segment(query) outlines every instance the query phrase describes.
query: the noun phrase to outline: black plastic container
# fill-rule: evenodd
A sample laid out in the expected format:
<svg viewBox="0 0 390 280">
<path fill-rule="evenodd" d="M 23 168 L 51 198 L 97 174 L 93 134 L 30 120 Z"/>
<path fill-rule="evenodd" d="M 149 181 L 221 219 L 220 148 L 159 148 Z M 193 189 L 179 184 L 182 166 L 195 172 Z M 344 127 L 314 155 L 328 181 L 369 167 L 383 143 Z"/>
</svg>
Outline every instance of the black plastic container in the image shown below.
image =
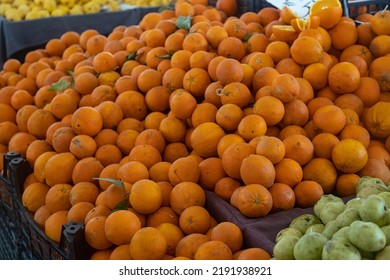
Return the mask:
<svg viewBox="0 0 390 280">
<path fill-rule="evenodd" d="M 341 0 L 344 11 L 344 15 L 351 18 L 355 18 L 357 17 L 359 12 L 359 8 L 364 7 L 367 9 L 367 12 L 373 14 L 385 8 L 385 6 L 389 4 L 389 0 L 357 0 L 351 1 L 345 0 Z"/>
<path fill-rule="evenodd" d="M 0 244 L 0 259 L 15 260 L 29 260 L 33 259 L 56 260 L 89 259 L 93 252 L 91 248 L 85 240 L 84 233 L 84 224 L 72 222 L 63 225 L 61 239 L 59 244 L 47 237 L 34 221 L 32 215 L 22 204 L 21 196 L 23 191 L 23 184 L 25 179 L 32 171 L 27 161 L 17 153 L 9 152 L 4 157 L 4 171 L 0 178 L 0 237 L 2 241 Z"/>
</svg>

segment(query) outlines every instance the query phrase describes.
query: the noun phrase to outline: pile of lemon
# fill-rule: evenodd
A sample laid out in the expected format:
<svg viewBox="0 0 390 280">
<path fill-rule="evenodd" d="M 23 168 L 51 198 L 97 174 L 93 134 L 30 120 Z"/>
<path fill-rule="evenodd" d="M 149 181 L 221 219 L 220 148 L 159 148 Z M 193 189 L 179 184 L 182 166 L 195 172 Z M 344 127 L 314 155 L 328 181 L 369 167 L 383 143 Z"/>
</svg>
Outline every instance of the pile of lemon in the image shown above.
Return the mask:
<svg viewBox="0 0 390 280">
<path fill-rule="evenodd" d="M 123 9 L 122 5 L 139 6 L 157 6 L 169 4 L 170 0 L 0 0 L 0 16 L 9 21 L 14 21 L 29 20 L 49 17 L 71 15 L 77 15 L 98 13 L 102 11 L 119 11 Z"/>
</svg>

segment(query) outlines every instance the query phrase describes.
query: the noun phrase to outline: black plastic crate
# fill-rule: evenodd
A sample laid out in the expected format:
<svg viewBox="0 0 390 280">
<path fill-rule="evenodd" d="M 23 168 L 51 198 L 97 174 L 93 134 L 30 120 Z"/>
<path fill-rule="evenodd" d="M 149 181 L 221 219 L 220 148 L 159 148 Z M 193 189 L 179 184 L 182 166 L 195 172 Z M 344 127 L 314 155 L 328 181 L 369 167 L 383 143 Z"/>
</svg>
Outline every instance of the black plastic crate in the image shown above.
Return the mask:
<svg viewBox="0 0 390 280">
<path fill-rule="evenodd" d="M 10 173 L 8 169 L 9 164 L 13 158 L 16 158 L 20 156 L 18 153 L 9 153 L 3 156 L 4 168 L 2 176 L 0 176 L 0 237 L 2 241 L 0 244 L 0 259 L 18 259 L 18 251 L 17 247 L 18 235 L 16 234 L 19 220 L 20 216 L 19 212 L 15 209 L 14 194 L 14 188 L 9 187 L 12 185 L 10 181 Z"/>
<path fill-rule="evenodd" d="M 0 206 L 1 221 L 0 236 L 2 240 L 0 248 L 0 259 L 17 260 L 29 260 L 33 259 L 44 260 L 58 260 L 89 259 L 93 252 L 91 248 L 85 240 L 84 231 L 84 224 L 72 222 L 63 225 L 61 239 L 59 244 L 47 237 L 34 221 L 31 213 L 23 206 L 21 198 L 24 180 L 32 171 L 30 166 L 26 160 L 18 154 L 10 152 L 4 156 L 4 169 L 3 173 L 0 177 L 0 191 L 1 195 Z"/>
<path fill-rule="evenodd" d="M 390 5 L 388 0 L 355 0 L 351 1 L 345 0 L 341 0 L 344 12 L 344 15 L 351 18 L 356 18 L 359 14 L 359 8 L 363 7 L 367 9 L 367 12 L 373 14 L 377 12 L 378 11 L 385 9 L 386 5 Z"/>
</svg>

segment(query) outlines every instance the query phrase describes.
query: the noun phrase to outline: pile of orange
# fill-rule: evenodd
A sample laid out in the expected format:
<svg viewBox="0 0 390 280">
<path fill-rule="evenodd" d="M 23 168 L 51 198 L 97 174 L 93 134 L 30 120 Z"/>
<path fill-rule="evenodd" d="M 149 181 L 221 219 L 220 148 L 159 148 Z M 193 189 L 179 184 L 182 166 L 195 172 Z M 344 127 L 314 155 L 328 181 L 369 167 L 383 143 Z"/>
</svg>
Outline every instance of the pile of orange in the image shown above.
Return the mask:
<svg viewBox="0 0 390 280">
<path fill-rule="evenodd" d="M 0 74 L 0 153 L 11 151 L 22 153 L 34 169 L 26 180 L 22 200 L 26 208 L 34 214 L 34 220 L 52 240 L 59 241 L 62 223 L 77 221 L 85 223 L 86 241 L 96 250 L 93 259 L 270 259 L 270 255 L 262 248 L 247 248 L 241 229 L 232 222 L 217 221 L 205 207 L 205 190 L 212 191 L 235 207 L 246 217 L 256 218 L 292 208 L 313 206 L 323 194 L 334 193 L 340 196 L 354 195 L 356 180 L 365 175 L 381 178 L 386 184 L 390 182 L 390 48 L 390 11 L 386 10 L 371 14 L 362 13 L 358 18 L 361 24 L 342 16 L 342 8 L 338 0 L 320 0 L 313 6 L 309 19 L 299 19 L 288 9 L 265 8 L 235 16 L 238 4 L 234 1 L 218 0 L 215 7 L 209 6 L 207 0 L 178 0 L 172 9 L 146 14 L 137 25 L 116 27 L 109 35 L 103 35 L 92 29 L 79 33 L 70 31 L 48 42 L 44 48 L 28 51 L 23 62 L 8 58 Z"/>
</svg>

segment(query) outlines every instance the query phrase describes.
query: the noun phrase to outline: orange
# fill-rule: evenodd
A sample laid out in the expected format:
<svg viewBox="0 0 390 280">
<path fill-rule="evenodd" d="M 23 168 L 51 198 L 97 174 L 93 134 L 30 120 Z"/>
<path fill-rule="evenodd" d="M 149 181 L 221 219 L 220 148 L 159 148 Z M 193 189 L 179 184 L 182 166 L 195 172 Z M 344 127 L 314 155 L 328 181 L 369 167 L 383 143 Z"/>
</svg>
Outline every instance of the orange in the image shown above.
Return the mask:
<svg viewBox="0 0 390 280">
<path fill-rule="evenodd" d="M 363 111 L 364 109 L 364 105 L 362 100 L 354 94 L 344 94 L 342 95 L 337 97 L 334 101 L 335 105 L 341 108 L 342 109 L 349 109 L 354 111 L 359 115 L 357 116 L 362 116 Z"/>
<path fill-rule="evenodd" d="M 180 91 L 174 91 L 170 97 L 169 100 L 169 105 L 172 113 L 177 117 L 184 120 L 191 117 L 191 116 L 197 105 L 197 101 L 193 95 L 190 92 L 182 90 Z"/>
<path fill-rule="evenodd" d="M 389 86 L 389 78 L 387 74 L 385 73 L 388 73 L 390 57 L 388 56 L 382 56 L 384 57 L 379 57 L 374 60 L 369 66 L 369 76 L 377 81 L 380 87 L 381 91 L 388 91 L 390 87 Z"/>
<path fill-rule="evenodd" d="M 45 223 L 47 219 L 51 214 L 50 212 L 45 205 L 43 205 L 34 213 L 34 217 L 33 218 L 35 223 L 44 231 Z M 82 220 L 81 222 L 83 222 Z M 69 216 L 69 213 L 68 214 Z"/>
<path fill-rule="evenodd" d="M 152 68 L 148 68 L 141 72 L 138 76 L 137 81 L 137 85 L 140 92 L 144 93 L 148 92 L 151 88 L 162 85 L 162 78 L 163 74 L 160 72 Z"/>
<path fill-rule="evenodd" d="M 177 244 L 175 252 L 176 257 L 185 257 L 189 259 L 193 259 L 195 258 L 195 254 L 199 246 L 204 243 L 210 241 L 210 237 L 204 234 L 194 233 L 193 234 L 185 235 Z"/>
<path fill-rule="evenodd" d="M 340 133 L 339 140 L 351 138 L 349 139 L 355 139 L 359 141 L 367 148 L 369 147 L 371 137 L 367 129 L 357 124 L 350 124 L 345 127 Z"/>
<path fill-rule="evenodd" d="M 271 25 L 267 26 L 267 29 L 273 30 L 271 35 L 273 40 L 284 42 L 290 44 L 296 40 L 298 36 L 299 33 L 297 32 L 293 26 L 289 25 L 280 24 L 280 22 L 278 21 L 273 21 L 275 22 Z"/>
<path fill-rule="evenodd" d="M 186 156 L 190 154 L 186 144 L 185 144 L 181 142 L 177 142 L 175 143 L 168 143 L 166 147 L 163 154 L 163 160 L 171 163 L 175 160 L 181 157 Z"/>
<path fill-rule="evenodd" d="M 63 210 L 69 210 L 71 207 L 71 203 L 69 197 L 70 191 L 72 188 L 72 186 L 68 184 L 57 184 L 53 186 L 52 186 L 47 193 L 45 199 L 45 203 L 49 211 L 52 213 Z"/>
<path fill-rule="evenodd" d="M 213 53 L 205 51 L 197 51 L 193 53 L 190 58 L 190 67 L 193 68 L 198 68 L 207 69 L 208 67 L 208 65 L 212 58 L 213 58 L 217 55 L 214 53 Z"/>
<path fill-rule="evenodd" d="M 102 73 L 115 70 L 118 65 L 117 61 L 112 53 L 105 51 L 103 51 L 96 54 L 93 59 L 93 66 L 96 73 Z"/>
<path fill-rule="evenodd" d="M 104 231 L 107 239 L 114 244 L 118 245 L 127 244 L 129 243 L 134 235 L 141 227 L 141 223 L 137 216 L 133 213 L 129 211 L 125 210 L 119 210 L 111 213 L 107 218 L 104 227 Z"/>
<path fill-rule="evenodd" d="M 23 192 L 22 197 L 22 201 L 23 205 L 28 211 L 35 212 L 42 206 L 45 204 L 45 198 L 49 188 L 47 185 L 39 182 L 35 182 L 28 186 Z"/>
<path fill-rule="evenodd" d="M 203 188 L 199 185 L 195 183 L 191 182 L 182 182 L 173 187 L 170 197 L 170 204 L 173 210 L 179 215 L 187 208 L 190 206 L 204 206 L 206 197 Z"/>
<path fill-rule="evenodd" d="M 362 169 L 366 165 L 368 158 L 367 150 L 363 144 L 359 141 L 354 139 L 343 139 L 335 145 L 332 151 L 332 160 L 336 168 L 340 171 L 346 173 L 355 173 Z"/>
<path fill-rule="evenodd" d="M 275 65 L 275 70 L 280 74 L 290 74 L 297 78 L 301 78 L 303 74 L 303 65 L 302 65 L 297 62 L 292 58 L 284 58 Z"/>
<path fill-rule="evenodd" d="M 329 70 L 327 66 L 322 63 L 317 62 L 319 63 L 313 63 L 305 67 L 304 71 L 303 72 L 303 78 L 307 80 L 315 90 L 317 90 L 325 87 L 328 83 L 328 72 Z"/>
<path fill-rule="evenodd" d="M 343 10 L 342 11 L 342 6 L 339 0 L 321 0 L 323 1 L 319 1 L 313 2 L 315 3 L 310 6 L 310 15 L 313 16 L 318 16 L 320 19 L 320 26 L 326 29 L 330 29 L 338 23 L 342 16 Z"/>
<path fill-rule="evenodd" d="M 374 105 L 375 103 L 379 101 L 380 93 L 380 88 L 378 82 L 374 79 L 370 77 L 364 76 L 365 77 L 361 77 L 359 87 L 358 85 L 357 89 L 352 93 L 359 97 L 363 103 L 364 107 L 370 107 Z"/>
<path fill-rule="evenodd" d="M 244 72 L 240 62 L 234 59 L 229 58 L 224 60 L 219 63 L 218 64 L 216 68 L 216 76 L 218 80 L 223 84 L 221 85 L 225 85 L 232 82 L 241 82 L 244 76 Z"/>
<path fill-rule="evenodd" d="M 82 202 L 86 202 L 95 203 L 99 193 L 99 191 L 98 187 L 94 184 L 90 182 L 81 182 L 79 183 L 74 185 L 70 191 L 69 194 L 69 200 L 72 205 L 74 205 L 77 203 Z"/>
<path fill-rule="evenodd" d="M 259 115 L 254 114 L 250 114 L 248 115 L 243 117 L 239 123 L 237 129 L 238 135 L 242 137 L 244 140 L 249 141 L 256 137 L 261 135 L 265 135 L 265 134 L 267 130 L 267 124 L 263 117 Z"/>
<path fill-rule="evenodd" d="M 65 152 L 69 152 L 69 147 L 72 140 L 76 135 L 71 127 L 62 127 L 57 129 L 54 133 L 52 137 L 52 146 L 56 152 L 60 153 Z"/>
<path fill-rule="evenodd" d="M 217 181 L 214 188 L 214 193 L 224 200 L 228 202 L 230 202 L 231 197 L 235 190 L 241 187 L 241 182 L 237 180 L 230 177 L 224 177 Z"/>
<path fill-rule="evenodd" d="M 335 144 L 339 142 L 339 138 L 336 136 L 330 133 L 323 132 L 318 134 L 312 139 L 312 143 L 314 148 L 314 153 L 315 157 L 325 158 L 329 160 L 331 160 L 332 151 Z"/>
<path fill-rule="evenodd" d="M 162 259 L 166 252 L 167 248 L 167 242 L 162 232 L 155 228 L 151 227 L 144 227 L 137 231 L 134 235 L 130 242 L 130 254 L 133 259 L 138 260 L 157 260 Z"/>
<path fill-rule="evenodd" d="M 354 195 L 356 194 L 356 187 L 357 183 L 360 178 L 361 177 L 354 173 L 350 173 L 346 174 L 342 174 L 338 177 L 335 188 L 336 192 L 340 197 L 344 197 Z"/>
<path fill-rule="evenodd" d="M 132 258 L 130 254 L 130 249 L 128 244 L 125 244 L 117 246 L 113 249 L 108 251 L 111 252 L 109 258 L 111 260 L 131 260 Z"/>
<path fill-rule="evenodd" d="M 256 101 L 254 105 L 253 106 L 253 112 L 258 115 L 264 118 L 264 119 L 269 127 L 270 126 L 278 124 L 283 118 L 285 111 L 283 103 L 280 99 L 274 96 L 263 96 L 256 100 Z"/>
<path fill-rule="evenodd" d="M 285 157 L 288 158 L 292 159 L 299 163 L 302 167 L 303 166 L 313 158 L 314 150 L 313 144 L 312 143 L 310 139 L 306 136 L 298 134 L 288 136 L 282 140 L 285 148 Z"/>
<path fill-rule="evenodd" d="M 219 43 L 224 39 L 228 37 L 228 33 L 227 33 L 226 29 L 221 26 L 213 26 L 209 28 L 206 33 L 206 38 L 211 46 L 214 48 L 218 48 Z"/>
<path fill-rule="evenodd" d="M 136 161 L 141 163 L 145 165 L 145 167 L 149 169 L 152 166 L 163 159 L 160 153 L 156 147 L 148 144 L 140 144 L 133 147 L 128 156 L 128 159 L 132 161 Z"/>
<path fill-rule="evenodd" d="M 13 123 L 15 122 L 7 121 L 5 121 L 0 123 L 0 143 L 6 145 L 7 145 L 9 141 L 12 137 L 14 135 L 19 131 L 17 124 Z"/>
<path fill-rule="evenodd" d="M 218 181 L 226 176 L 226 174 L 224 170 L 223 171 L 222 163 L 221 159 L 217 157 L 210 157 L 201 161 L 198 166 L 200 171 L 200 173 L 199 182 L 202 187 L 208 190 L 213 190 L 215 185 Z"/>
<path fill-rule="evenodd" d="M 179 217 L 179 224 L 182 231 L 186 234 L 199 233 L 204 234 L 209 229 L 210 223 L 209 224 L 210 219 L 210 215 L 208 211 L 204 207 L 196 205 L 192 205 L 194 206 L 190 206 L 183 210 Z"/>
<path fill-rule="evenodd" d="M 329 34 L 332 40 L 332 45 L 334 49 L 339 50 L 343 50 L 350 46 L 354 45 L 358 40 L 358 34 L 356 26 L 354 21 L 349 18 L 345 17 L 342 17 L 338 23 L 328 31 Z"/>
<path fill-rule="evenodd" d="M 294 188 L 294 191 L 296 199 L 296 206 L 303 208 L 312 207 L 316 204 L 316 203 L 324 194 L 323 190 L 320 184 L 314 181 L 306 180 L 304 180 L 296 185 Z"/>
<path fill-rule="evenodd" d="M 283 183 L 288 185 L 291 187 L 293 187 L 302 180 L 303 176 L 303 171 L 301 165 L 296 161 L 292 159 L 286 158 L 285 158 L 275 165 L 275 183 Z"/>
<path fill-rule="evenodd" d="M 288 102 L 298 97 L 300 86 L 298 81 L 297 80 L 293 75 L 289 74 L 278 74 L 273 80 L 271 84 L 271 95 L 279 99 L 283 102 Z"/>
<path fill-rule="evenodd" d="M 59 153 L 49 158 L 44 167 L 45 181 L 49 186 L 53 186 L 60 183 L 72 183 L 72 173 L 78 161 L 77 160 L 74 155 L 69 152 L 65 152 L 63 153 Z"/>
<path fill-rule="evenodd" d="M 349 93 L 354 91 L 358 88 L 360 81 L 360 73 L 357 67 L 353 64 L 349 62 L 339 62 L 330 69 L 328 75 L 328 82 L 330 87 L 335 93 L 342 94 Z"/>
<path fill-rule="evenodd" d="M 255 147 L 245 142 L 237 142 L 239 143 L 234 143 L 226 148 L 222 155 L 222 165 L 227 175 L 233 178 L 241 179 L 240 171 L 240 167 L 243 160 L 248 156 L 255 153 Z"/>
<path fill-rule="evenodd" d="M 271 255 L 268 252 L 261 248 L 257 248 L 255 247 L 253 248 L 249 248 L 241 250 L 234 255 L 236 255 L 235 259 L 240 260 L 269 260 L 271 259 Z"/>
<path fill-rule="evenodd" d="M 290 53 L 292 58 L 298 63 L 304 65 L 310 65 L 308 64 L 319 62 L 322 56 L 323 48 L 319 41 L 312 37 L 308 36 L 302 36 L 295 39 L 290 48 Z"/>
<path fill-rule="evenodd" d="M 246 57 L 248 59 L 247 60 L 243 61 L 251 67 L 252 67 L 254 71 L 256 71 L 264 67 L 274 67 L 275 64 L 272 57 L 267 53 L 263 52 L 254 52 L 252 53 Z"/>
<path fill-rule="evenodd" d="M 68 214 L 67 216 L 68 222 L 77 222 L 84 223 L 86 215 L 88 214 L 88 212 L 92 210 L 95 206 L 93 203 L 87 202 L 79 202 L 75 204 L 68 210 Z"/>
<path fill-rule="evenodd" d="M 389 169 L 386 164 L 383 163 L 383 161 L 377 159 L 371 158 L 369 158 L 366 165 L 358 172 L 358 175 L 362 177 L 363 176 L 369 176 L 381 179 L 385 184 L 390 182 L 390 174 Z"/>
<path fill-rule="evenodd" d="M 163 199 L 162 203 L 162 207 L 165 207 L 170 206 L 170 195 L 173 188 L 172 184 L 171 184 L 167 181 L 160 181 L 156 183 L 159 185 L 159 186 L 162 192 Z"/>
<path fill-rule="evenodd" d="M 244 116 L 244 114 L 242 110 L 238 105 L 230 103 L 223 105 L 219 107 L 216 113 L 216 123 L 222 128 L 226 131 L 233 131 L 237 129 L 239 123 Z"/>
<path fill-rule="evenodd" d="M 123 114 L 123 119 L 129 118 L 133 118 L 139 120 L 140 120 L 144 119 L 147 114 L 147 106 L 145 102 L 145 96 L 141 93 L 137 91 L 130 90 L 123 92 L 116 97 L 115 103 L 119 105 L 121 107 Z M 120 125 L 119 123 L 118 126 Z"/>
<path fill-rule="evenodd" d="M 87 224 L 89 220 L 95 217 L 99 216 L 103 216 L 107 217 L 110 213 L 111 209 L 104 205 L 98 205 L 93 208 L 86 214 L 84 223 Z"/>
<path fill-rule="evenodd" d="M 186 72 L 183 78 L 183 88 L 191 93 L 194 97 L 199 97 L 203 96 L 205 90 L 210 83 L 211 81 L 210 77 L 208 73 L 205 69 L 199 68 L 192 68 Z"/>
<path fill-rule="evenodd" d="M 316 182 L 320 184 L 322 188 L 324 193 L 327 194 L 332 192 L 335 186 L 338 174 L 336 169 L 334 165 L 331 160 L 323 158 L 314 158 L 306 164 L 303 168 L 303 180 L 311 180 Z"/>
<path fill-rule="evenodd" d="M 179 68 L 175 67 L 172 67 L 169 69 L 163 74 L 162 79 L 162 86 L 167 87 L 170 91 L 174 91 L 177 89 L 182 88 L 183 84 L 183 78 L 186 72 L 184 69 Z"/>
<path fill-rule="evenodd" d="M 273 164 L 269 159 L 264 156 L 255 154 L 257 155 L 250 155 L 242 160 L 240 168 L 240 172 L 241 178 L 245 185 L 252 184 L 258 184 L 262 185 L 268 189 L 274 182 L 275 178 L 275 170 Z"/>
<path fill-rule="evenodd" d="M 67 223 L 67 219 L 68 211 L 66 210 L 62 210 L 51 214 L 46 220 L 45 223 L 45 234 L 52 240 L 57 243 L 59 243 L 61 238 L 63 225 Z"/>
<path fill-rule="evenodd" d="M 125 188 L 115 184 L 112 184 L 107 187 L 105 191 L 100 193 L 98 199 L 97 197 L 97 201 L 100 197 L 103 201 L 101 202 L 106 206 L 111 209 L 115 209 L 118 205 L 126 203 L 129 195 L 126 192 Z M 97 202 L 94 203 L 97 204 Z"/>
<path fill-rule="evenodd" d="M 384 10 L 378 11 L 375 13 L 371 20 L 371 27 L 373 31 L 376 35 L 390 35 L 389 29 L 388 29 L 390 25 L 390 11 L 385 9 Z"/>
<path fill-rule="evenodd" d="M 106 216 L 95 216 L 88 221 L 85 226 L 85 238 L 87 243 L 93 248 L 98 250 L 102 250 L 110 248 L 113 245 L 106 237 L 104 229 L 107 218 Z"/>
<path fill-rule="evenodd" d="M 241 109 L 245 107 L 250 103 L 251 99 L 251 94 L 250 90 L 244 83 L 236 82 L 232 82 L 222 87 L 222 91 L 217 91 L 217 95 L 221 96 L 220 97 L 220 100 L 222 105 L 229 104 L 229 103 L 238 105 Z"/>
<path fill-rule="evenodd" d="M 243 245 L 243 235 L 241 230 L 237 225 L 232 222 L 221 222 L 214 227 L 211 232 L 211 237 L 210 235 L 211 240 L 217 240 L 221 241 L 227 245 L 228 245 L 232 252 L 234 253 L 241 249 Z"/>
<path fill-rule="evenodd" d="M 71 125 L 76 134 L 85 134 L 90 136 L 94 136 L 102 129 L 103 125 L 103 120 L 101 115 L 98 110 L 92 107 L 80 107 L 73 113 L 71 121 Z"/>
<path fill-rule="evenodd" d="M 246 53 L 246 47 L 244 43 L 239 38 L 235 37 L 227 37 L 220 42 L 218 46 L 217 52 L 219 56 L 222 56 L 228 58 L 232 58 L 240 61 L 245 55 Z"/>
<path fill-rule="evenodd" d="M 178 226 L 168 223 L 163 223 L 155 227 L 163 234 L 167 241 L 167 248 L 166 252 L 168 255 L 175 256 L 175 253 L 178 242 L 184 237 L 184 234 Z"/>
<path fill-rule="evenodd" d="M 30 134 L 35 136 L 40 139 L 45 139 L 46 135 L 46 131 L 48 127 L 56 121 L 56 119 L 53 114 L 49 111 L 44 109 L 36 109 L 30 116 L 27 122 L 27 127 L 28 131 Z"/>
<path fill-rule="evenodd" d="M 188 155 L 187 157 L 177 159 L 171 164 L 169 168 L 168 173 L 169 182 L 174 186 L 182 182 L 192 182 L 196 183 L 199 181 L 200 175 L 200 170 L 198 166 L 198 162 Z"/>
<path fill-rule="evenodd" d="M 315 126 L 319 131 L 323 132 L 327 132 L 335 135 L 339 133 L 343 129 L 346 124 L 346 117 L 344 113 L 341 108 L 340 108 L 335 105 L 325 105 L 325 106 L 318 108 L 315 112 L 313 116 L 313 122 Z"/>
<path fill-rule="evenodd" d="M 269 38 L 267 38 L 265 34 L 261 33 L 254 33 L 254 34 L 250 36 L 250 37 L 247 41 L 246 47 L 248 52 L 250 53 L 259 52 L 265 52 L 266 48 L 270 42 Z"/>
<path fill-rule="evenodd" d="M 26 158 L 28 162 L 29 162 L 31 166 L 34 166 L 35 161 L 39 156 L 45 152 L 52 151 L 52 147 L 44 140 L 35 140 L 29 145 L 26 151 Z M 1 124 L 0 126 L 1 128 Z"/>
<path fill-rule="evenodd" d="M 73 169 L 72 176 L 72 180 L 74 184 L 83 181 L 89 182 L 93 182 L 95 180 L 92 178 L 97 178 L 101 172 L 104 168 L 104 167 L 96 158 L 92 157 L 87 157 L 82 159 L 77 162 Z"/>
<path fill-rule="evenodd" d="M 93 253 L 90 258 L 92 260 L 109 260 L 111 255 L 112 255 L 113 249 L 111 248 L 107 248 L 109 249 L 98 250 Z"/>
<path fill-rule="evenodd" d="M 309 116 L 310 114 L 308 106 L 302 101 L 300 99 L 296 98 L 291 101 L 286 103 L 284 103 L 284 107 L 285 111 L 283 118 L 280 123 L 283 126 L 295 125 L 303 127 L 309 120 Z"/>
<path fill-rule="evenodd" d="M 271 211 L 272 205 L 272 197 L 269 191 L 263 186 L 259 184 L 250 184 L 243 187 L 239 193 L 238 196 L 237 206 L 239 211 L 245 216 L 255 218 L 261 217 L 267 215 Z"/>
<path fill-rule="evenodd" d="M 235 37 L 242 40 L 248 33 L 247 26 L 245 22 L 238 18 L 232 18 L 227 21 L 225 21 L 223 26 L 227 32 L 230 38 L 231 37 Z"/>
<path fill-rule="evenodd" d="M 94 155 L 97 149 L 97 145 L 94 139 L 90 136 L 83 134 L 79 135 L 77 135 L 71 139 L 71 141 L 69 145 L 69 151 L 73 154 L 79 159 L 87 157 L 90 157 Z"/>
<path fill-rule="evenodd" d="M 278 138 L 273 136 L 269 136 L 263 135 L 265 136 L 260 136 L 259 140 L 256 146 L 256 154 L 264 156 L 270 160 L 274 165 L 283 159 L 285 155 L 285 148 L 284 144 L 281 139 Z"/>
<path fill-rule="evenodd" d="M 237 143 L 242 143 L 246 141 L 240 136 L 232 133 L 233 134 L 227 134 L 220 139 L 217 146 L 218 157 L 221 158 L 225 150 L 231 145 Z"/>
<path fill-rule="evenodd" d="M 149 214 L 157 210 L 161 206 L 162 202 L 162 193 L 160 187 L 154 182 L 148 179 L 141 179 L 133 184 L 131 189 L 131 193 L 129 199 L 131 206 L 138 212 L 142 214 Z"/>
<path fill-rule="evenodd" d="M 256 92 L 260 89 L 265 86 L 270 86 L 274 78 L 280 74 L 275 68 L 271 67 L 264 67 L 255 72 L 252 83 L 252 87 Z"/>
<path fill-rule="evenodd" d="M 231 250 L 228 245 L 227 246 L 224 242 L 217 240 L 211 240 L 200 245 L 196 251 L 195 256 L 194 255 L 195 260 L 232 260 L 233 258 L 233 254 Z"/>
<path fill-rule="evenodd" d="M 227 16 L 232 16 L 236 15 L 238 7 L 238 4 L 235 2 L 230 1 L 226 0 L 217 0 L 215 4 L 217 9 L 223 11 L 226 15 Z"/>
<path fill-rule="evenodd" d="M 295 194 L 293 190 L 289 185 L 281 183 L 273 183 L 269 189 L 268 189 L 272 197 L 272 202 L 273 200 L 272 206 L 271 213 L 292 209 L 295 205 Z"/>
<path fill-rule="evenodd" d="M 150 179 L 156 182 L 169 181 L 168 174 L 169 167 L 171 166 L 171 162 L 161 161 L 152 166 L 149 170 Z"/>
<path fill-rule="evenodd" d="M 218 108 L 214 105 L 212 103 L 204 102 L 205 103 L 197 104 L 197 105 L 191 116 L 191 123 L 194 128 L 205 122 L 216 122 L 216 115 Z"/>
<path fill-rule="evenodd" d="M 191 135 L 191 141 L 192 147 L 197 154 L 203 157 L 217 156 L 217 145 L 219 141 L 225 134 L 223 130 L 218 124 L 211 122 L 207 122 L 201 124 L 195 128 Z"/>
<path fill-rule="evenodd" d="M 290 57 L 290 47 L 286 42 L 278 41 L 273 41 L 275 42 L 271 42 L 266 48 L 265 53 L 271 56 L 275 64 L 282 60 L 282 59 Z"/>
<path fill-rule="evenodd" d="M 156 227 L 162 224 L 163 223 L 167 223 L 179 226 L 179 215 L 176 214 L 171 207 L 167 206 L 163 206 L 151 214 L 146 217 L 146 226 Z"/>
</svg>

